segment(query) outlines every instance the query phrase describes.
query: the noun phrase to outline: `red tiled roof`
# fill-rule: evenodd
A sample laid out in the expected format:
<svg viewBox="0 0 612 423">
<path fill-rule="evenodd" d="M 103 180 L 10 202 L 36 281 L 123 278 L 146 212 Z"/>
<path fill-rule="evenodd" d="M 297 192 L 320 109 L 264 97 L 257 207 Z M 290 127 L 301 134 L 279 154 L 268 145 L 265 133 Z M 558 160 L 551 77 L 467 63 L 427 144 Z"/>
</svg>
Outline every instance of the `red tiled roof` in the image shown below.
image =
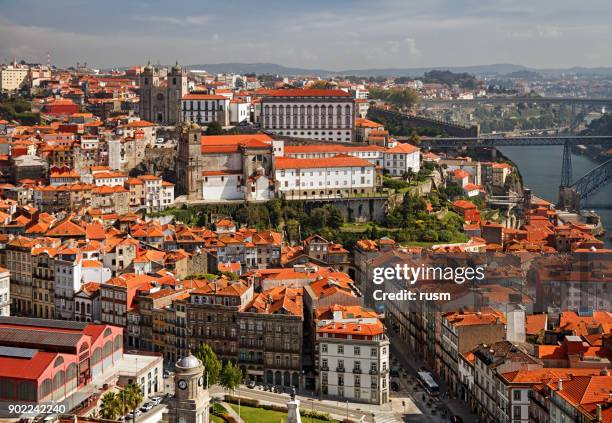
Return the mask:
<svg viewBox="0 0 612 423">
<path fill-rule="evenodd" d="M 280 157 L 276 158 L 275 167 L 277 169 L 293 169 L 316 168 L 343 167 L 374 167 L 374 165 L 363 159 L 346 155 L 337 155 L 337 156 L 326 158 L 306 159 L 302 159 L 286 157 Z"/>
</svg>

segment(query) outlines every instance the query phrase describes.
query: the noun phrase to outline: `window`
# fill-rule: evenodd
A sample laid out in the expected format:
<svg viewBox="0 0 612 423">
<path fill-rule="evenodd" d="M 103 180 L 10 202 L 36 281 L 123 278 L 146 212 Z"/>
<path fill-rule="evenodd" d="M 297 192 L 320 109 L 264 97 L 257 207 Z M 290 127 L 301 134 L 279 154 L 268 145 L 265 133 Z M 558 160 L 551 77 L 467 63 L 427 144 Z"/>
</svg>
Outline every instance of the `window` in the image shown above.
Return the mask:
<svg viewBox="0 0 612 423">
<path fill-rule="evenodd" d="M 323 353 L 327 353 L 328 352 L 328 348 L 327 344 L 321 344 L 321 350 Z"/>
<path fill-rule="evenodd" d="M 342 345 L 338 345 L 337 350 L 338 350 L 338 354 L 344 354 L 344 346 Z"/>
<path fill-rule="evenodd" d="M 354 355 L 359 356 L 360 354 L 360 348 L 359 346 L 355 346 L 354 349 Z"/>
<path fill-rule="evenodd" d="M 513 397 L 514 401 L 520 401 L 521 399 L 521 391 L 517 389 L 518 390 L 513 390 Z"/>
<path fill-rule="evenodd" d="M 521 417 L 521 407 L 519 406 L 514 406 L 513 409 L 513 418 L 516 419 L 520 419 Z"/>
</svg>

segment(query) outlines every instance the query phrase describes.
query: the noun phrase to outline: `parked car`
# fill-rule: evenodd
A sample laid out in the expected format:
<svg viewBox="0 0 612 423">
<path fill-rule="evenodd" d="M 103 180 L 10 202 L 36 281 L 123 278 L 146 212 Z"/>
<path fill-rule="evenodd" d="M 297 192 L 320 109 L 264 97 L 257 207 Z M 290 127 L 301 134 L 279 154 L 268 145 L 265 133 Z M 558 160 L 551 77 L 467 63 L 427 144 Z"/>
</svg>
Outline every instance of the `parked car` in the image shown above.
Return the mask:
<svg viewBox="0 0 612 423">
<path fill-rule="evenodd" d="M 251 380 L 247 382 L 247 387 L 251 389 L 255 388 L 255 381 Z"/>
<path fill-rule="evenodd" d="M 150 411 L 153 408 L 154 404 L 150 402 L 148 402 L 142 405 L 140 409 L 143 413 L 146 412 Z"/>
<path fill-rule="evenodd" d="M 396 382 L 391 382 L 390 385 L 392 391 L 399 391 L 399 384 Z"/>
<path fill-rule="evenodd" d="M 150 400 L 154 405 L 157 405 L 161 403 L 162 402 L 162 398 L 157 396 L 155 397 L 151 397 Z"/>
<path fill-rule="evenodd" d="M 168 370 L 164 370 L 163 373 L 163 378 L 165 379 L 169 378 L 170 373 L 169 372 Z"/>
</svg>

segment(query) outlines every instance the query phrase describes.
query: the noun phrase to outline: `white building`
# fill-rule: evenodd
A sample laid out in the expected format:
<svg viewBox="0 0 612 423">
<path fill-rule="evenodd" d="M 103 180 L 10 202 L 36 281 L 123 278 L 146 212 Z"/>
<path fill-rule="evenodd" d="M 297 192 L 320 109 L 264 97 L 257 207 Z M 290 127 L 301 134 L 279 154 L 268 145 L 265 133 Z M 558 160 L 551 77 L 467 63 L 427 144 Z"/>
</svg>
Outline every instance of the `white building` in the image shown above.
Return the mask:
<svg viewBox="0 0 612 423">
<path fill-rule="evenodd" d="M 342 90 L 308 89 L 288 89 L 284 90 L 274 90 L 267 92 L 261 101 L 262 112 L 261 125 L 264 130 L 293 137 L 345 142 L 352 142 L 355 138 L 355 106 L 354 101 L 350 94 Z"/>
<path fill-rule="evenodd" d="M 74 294 L 81 289 L 82 281 L 82 263 L 81 254 L 79 250 L 75 248 L 64 248 L 55 256 L 54 265 L 54 289 L 55 309 L 56 317 L 63 319 L 72 319 L 74 315 Z"/>
<path fill-rule="evenodd" d="M 14 65 L 10 65 L 4 67 L 0 69 L 0 91 L 15 91 L 19 89 L 26 84 L 29 71 L 29 67 L 25 66 Z"/>
<path fill-rule="evenodd" d="M 388 171 L 390 175 L 399 176 L 410 170 L 415 173 L 418 173 L 420 169 L 420 149 L 410 144 L 404 143 L 398 143 L 395 147 L 386 149 L 384 153 L 384 169 Z"/>
<path fill-rule="evenodd" d="M 144 182 L 144 203 L 148 211 L 159 211 L 171 206 L 174 201 L 174 184 L 166 181 L 163 181 L 161 177 L 152 175 L 144 175 L 137 178 Z"/>
<path fill-rule="evenodd" d="M 286 157 L 275 157 L 275 170 L 276 190 L 288 198 L 303 198 L 338 197 L 359 194 L 368 194 L 374 191 L 376 183 L 376 177 L 375 166 L 366 160 L 346 155 L 338 155 L 333 157 L 316 159 L 301 159 Z"/>
<path fill-rule="evenodd" d="M 223 126 L 228 125 L 230 120 L 230 98 L 223 95 L 194 93 L 190 93 L 182 97 L 181 104 L 181 117 L 183 121 L 194 122 L 200 125 L 207 125 L 214 121 L 218 122 Z"/>
<path fill-rule="evenodd" d="M 251 106 L 249 102 L 245 102 L 237 99 L 230 101 L 230 124 L 238 124 L 244 122 L 248 122 L 250 119 L 250 110 Z"/>
<path fill-rule="evenodd" d="M 0 266 L 0 316 L 10 316 L 10 273 L 8 269 L 2 268 Z"/>
<path fill-rule="evenodd" d="M 365 310 L 358 306 L 332 306 L 333 319 L 325 319 L 317 322 L 316 341 L 318 356 L 317 364 L 318 374 L 317 387 L 322 395 L 342 400 L 382 404 L 389 401 L 389 341 L 385 334 L 383 325 L 373 312 Z"/>
<path fill-rule="evenodd" d="M 358 146 L 349 146 L 341 144 L 311 144 L 307 145 L 284 146 L 284 156 L 295 158 L 306 158 L 311 159 L 324 158 L 328 158 L 343 154 L 364 159 L 376 166 L 383 166 L 383 155 L 386 148 L 379 146 L 366 144 Z"/>
</svg>

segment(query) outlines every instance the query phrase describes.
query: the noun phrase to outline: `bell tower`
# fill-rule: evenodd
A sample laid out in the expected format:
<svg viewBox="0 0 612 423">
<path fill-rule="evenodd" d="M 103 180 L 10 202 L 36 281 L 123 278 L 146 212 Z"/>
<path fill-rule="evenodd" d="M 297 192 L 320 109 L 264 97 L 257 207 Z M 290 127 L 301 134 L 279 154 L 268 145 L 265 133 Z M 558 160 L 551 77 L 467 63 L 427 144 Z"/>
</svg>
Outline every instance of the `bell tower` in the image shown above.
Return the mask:
<svg viewBox="0 0 612 423">
<path fill-rule="evenodd" d="M 170 71 L 167 78 L 167 93 L 166 97 L 168 102 L 167 109 L 168 107 L 168 121 L 167 123 L 172 125 L 182 121 L 181 104 L 182 97 L 188 93 L 188 79 L 185 70 L 179 65 L 177 61 Z"/>
<path fill-rule="evenodd" d="M 179 192 L 183 195 L 187 195 L 191 199 L 198 199 L 202 189 L 200 185 L 202 169 L 201 136 L 202 132 L 200 127 L 196 124 L 183 122 L 179 127 L 178 156 L 176 162 L 176 169 L 178 188 Z"/>
<path fill-rule="evenodd" d="M 163 418 L 163 423 L 209 423 L 209 413 L 210 399 L 203 375 L 204 369 L 202 362 L 188 352 L 187 356 L 180 359 L 175 366 L 175 395 L 169 403 L 167 412 Z"/>
</svg>

